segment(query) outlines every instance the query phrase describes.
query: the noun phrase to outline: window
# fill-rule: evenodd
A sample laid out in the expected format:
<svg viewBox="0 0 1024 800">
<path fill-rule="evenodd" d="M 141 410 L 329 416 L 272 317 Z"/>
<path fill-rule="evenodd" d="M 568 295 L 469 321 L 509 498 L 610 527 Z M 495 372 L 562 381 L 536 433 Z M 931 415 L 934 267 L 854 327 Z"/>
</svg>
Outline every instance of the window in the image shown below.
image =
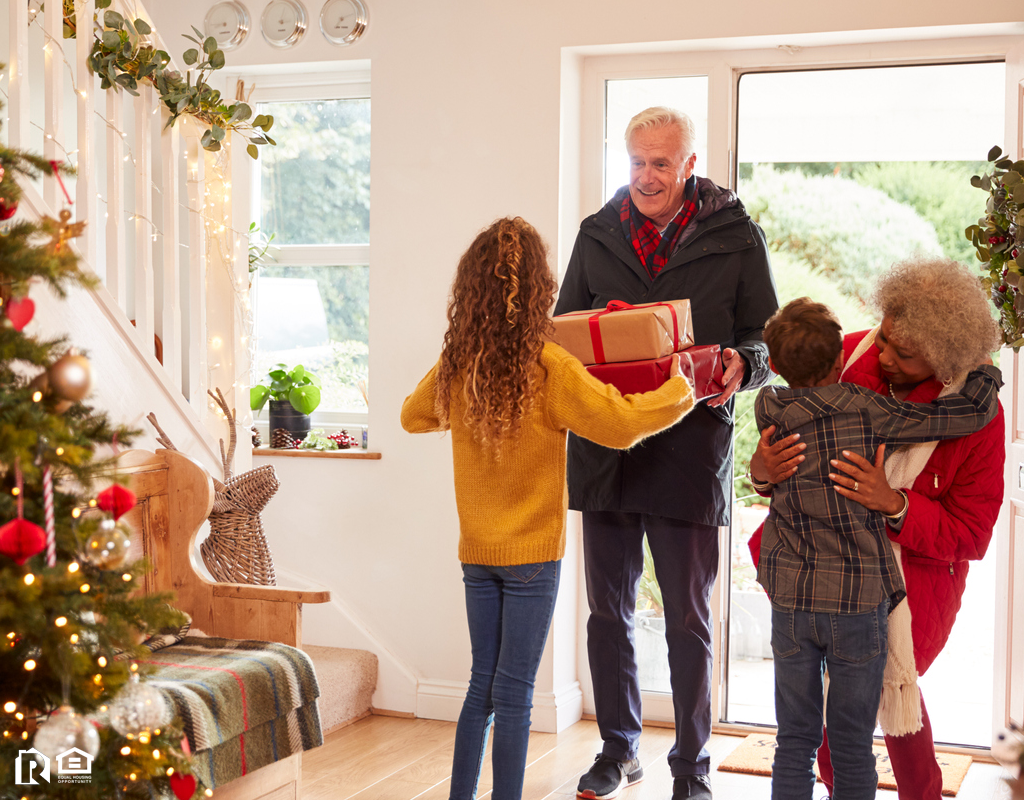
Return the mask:
<svg viewBox="0 0 1024 800">
<path fill-rule="evenodd" d="M 321 379 L 321 403 L 314 415 L 314 425 L 366 423 L 367 411 L 369 341 L 370 199 L 370 104 L 368 74 L 359 74 L 354 80 L 298 85 L 294 79 L 256 91 L 254 98 L 256 112 L 274 116 L 272 134 L 279 144 L 261 150 L 254 180 L 254 215 L 261 234 L 274 240 L 254 282 L 255 378 L 260 379 L 278 362 L 291 367 L 301 364 Z"/>
</svg>

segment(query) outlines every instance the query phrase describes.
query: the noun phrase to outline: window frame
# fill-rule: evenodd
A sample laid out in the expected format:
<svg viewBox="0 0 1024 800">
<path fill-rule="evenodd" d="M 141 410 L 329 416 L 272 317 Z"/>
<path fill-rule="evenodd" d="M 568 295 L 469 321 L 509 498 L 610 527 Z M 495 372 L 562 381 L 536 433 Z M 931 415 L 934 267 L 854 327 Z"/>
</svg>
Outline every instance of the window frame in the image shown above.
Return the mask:
<svg viewBox="0 0 1024 800">
<path fill-rule="evenodd" d="M 260 74 L 253 78 L 256 84 L 248 101 L 256 113 L 257 105 L 268 102 L 361 99 L 371 100 L 369 62 L 359 61 L 332 65 L 325 71 Z M 372 269 L 371 244 L 288 245 L 275 243 L 271 246 L 275 262 L 286 267 L 335 267 L 366 266 Z M 317 411 L 311 415 L 312 426 L 330 431 L 351 427 L 367 428 L 369 412 Z M 251 164 L 250 219 L 260 220 L 262 200 L 259 160 Z M 254 423 L 263 434 L 268 426 L 268 418 L 254 416 Z M 253 281 L 253 309 L 259 292 L 259 275 Z M 256 360 L 254 356 L 251 376 L 254 384 L 264 377 L 254 373 Z M 372 240 L 372 191 L 371 187 L 371 231 L 369 235 Z M 372 125 L 371 121 L 371 160 L 372 156 Z M 253 317 L 254 330 L 258 321 Z"/>
</svg>

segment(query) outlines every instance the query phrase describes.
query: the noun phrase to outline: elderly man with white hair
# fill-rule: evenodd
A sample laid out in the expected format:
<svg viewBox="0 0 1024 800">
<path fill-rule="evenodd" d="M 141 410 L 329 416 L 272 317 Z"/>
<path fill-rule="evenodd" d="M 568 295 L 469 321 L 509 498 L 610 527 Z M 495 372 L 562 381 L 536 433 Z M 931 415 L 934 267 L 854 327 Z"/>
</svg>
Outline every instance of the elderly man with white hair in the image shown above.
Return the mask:
<svg viewBox="0 0 1024 800">
<path fill-rule="evenodd" d="M 630 181 L 599 211 L 582 222 L 554 313 L 603 308 L 613 299 L 634 304 L 689 298 L 696 343 L 722 345 L 726 387 L 722 395 L 700 405 L 679 423 L 629 451 L 614 451 L 570 435 L 568 458 L 569 506 L 583 512 L 583 534 L 589 607 L 588 651 L 603 749 L 578 785 L 577 796 L 594 800 L 613 797 L 644 774 L 637 756 L 642 717 L 633 628 L 637 589 L 643 568 L 643 538 L 647 535 L 663 597 L 677 739 L 667 758 L 674 778 L 673 800 L 711 798 L 708 743 L 711 728 L 712 626 L 710 600 L 719 561 L 718 527 L 729 525 L 733 458 L 733 393 L 760 387 L 772 377 L 762 336 L 763 325 L 778 307 L 764 236 L 733 192 L 695 175 L 694 127 L 689 117 L 671 109 L 654 106 L 633 117 L 625 133 L 630 162 Z"/>
</svg>

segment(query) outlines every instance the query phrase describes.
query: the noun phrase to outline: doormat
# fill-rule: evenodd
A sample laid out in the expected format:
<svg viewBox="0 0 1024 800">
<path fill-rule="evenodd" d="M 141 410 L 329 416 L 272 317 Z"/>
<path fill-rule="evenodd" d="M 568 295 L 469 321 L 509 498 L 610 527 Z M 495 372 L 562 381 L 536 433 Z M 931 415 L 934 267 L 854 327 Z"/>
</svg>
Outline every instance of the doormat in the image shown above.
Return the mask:
<svg viewBox="0 0 1024 800">
<path fill-rule="evenodd" d="M 765 776 L 770 776 L 776 743 L 774 735 L 751 734 L 728 756 L 723 760 L 718 769 L 723 771 Z M 973 759 L 966 755 L 938 753 L 937 757 L 942 774 L 943 782 L 942 792 L 943 796 L 956 796 Z M 882 789 L 896 790 L 896 785 L 886 749 L 884 744 L 876 744 L 873 748 L 876 758 L 876 770 L 879 777 L 878 786 Z"/>
</svg>

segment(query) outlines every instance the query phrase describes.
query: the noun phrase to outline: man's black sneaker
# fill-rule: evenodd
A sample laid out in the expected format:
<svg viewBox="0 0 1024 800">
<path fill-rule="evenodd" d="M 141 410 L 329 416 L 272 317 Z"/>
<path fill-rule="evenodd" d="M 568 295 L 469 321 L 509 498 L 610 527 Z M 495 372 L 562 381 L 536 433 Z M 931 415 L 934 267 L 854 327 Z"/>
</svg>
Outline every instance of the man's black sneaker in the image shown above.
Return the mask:
<svg viewBox="0 0 1024 800">
<path fill-rule="evenodd" d="M 672 800 L 712 800 L 711 786 L 709 776 L 705 774 L 674 777 Z"/>
<path fill-rule="evenodd" d="M 638 758 L 623 762 L 599 753 L 593 766 L 581 777 L 577 790 L 577 797 L 589 800 L 602 800 L 616 797 L 624 787 L 639 782 L 643 777 L 643 772 Z"/>
</svg>

